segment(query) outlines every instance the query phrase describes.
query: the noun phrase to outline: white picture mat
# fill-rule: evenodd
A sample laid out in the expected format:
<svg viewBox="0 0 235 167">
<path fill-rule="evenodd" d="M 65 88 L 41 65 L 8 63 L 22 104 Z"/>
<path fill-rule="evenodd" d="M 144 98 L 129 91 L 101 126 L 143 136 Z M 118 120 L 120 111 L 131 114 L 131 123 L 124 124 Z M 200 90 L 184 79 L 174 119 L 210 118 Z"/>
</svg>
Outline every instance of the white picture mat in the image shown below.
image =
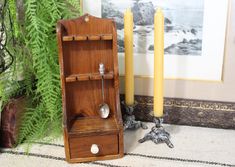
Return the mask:
<svg viewBox="0 0 235 167">
<path fill-rule="evenodd" d="M 222 77 L 223 65 L 224 53 L 226 30 L 227 22 L 228 6 L 229 0 L 205 0 L 204 9 L 203 31 L 202 50 L 202 56 L 191 56 L 165 55 L 164 70 L 164 74 L 165 78 L 178 79 L 176 78 L 182 79 L 205 80 L 221 81 Z M 134 54 L 134 74 L 141 76 L 153 76 L 153 68 L 154 54 L 142 55 Z M 83 5 L 83 9 L 84 13 L 88 13 L 97 17 L 101 17 L 101 0 L 96 0 L 95 3 L 91 0 L 84 0 Z M 125 71 L 124 58 L 124 54 L 119 54 L 119 67 L 120 75 L 124 75 Z"/>
</svg>

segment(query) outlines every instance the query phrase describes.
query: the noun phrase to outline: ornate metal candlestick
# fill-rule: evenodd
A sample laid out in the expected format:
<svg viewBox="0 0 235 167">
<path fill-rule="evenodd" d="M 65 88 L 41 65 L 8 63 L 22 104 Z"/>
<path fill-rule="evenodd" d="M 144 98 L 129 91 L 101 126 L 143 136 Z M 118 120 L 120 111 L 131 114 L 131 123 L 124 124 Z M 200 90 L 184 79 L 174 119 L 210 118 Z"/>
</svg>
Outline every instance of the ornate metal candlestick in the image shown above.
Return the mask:
<svg viewBox="0 0 235 167">
<path fill-rule="evenodd" d="M 152 140 L 155 144 L 161 143 L 165 143 L 171 148 L 172 148 L 175 146 L 171 143 L 170 138 L 170 134 L 166 131 L 165 130 L 162 125 L 163 121 L 163 118 L 157 118 L 155 117 L 153 121 L 155 124 L 154 128 L 153 126 L 150 132 L 146 134 L 143 138 L 138 141 L 141 143 L 142 143 L 148 140 Z"/>
<path fill-rule="evenodd" d="M 122 108 L 123 122 L 124 126 L 124 130 L 129 129 L 136 129 L 140 128 L 140 127 L 144 129 L 148 129 L 148 128 L 144 123 L 140 121 L 136 121 L 136 119 L 134 113 L 135 108 L 137 104 L 136 100 L 133 105 L 125 105 L 127 104 L 123 101 L 121 102 Z"/>
</svg>

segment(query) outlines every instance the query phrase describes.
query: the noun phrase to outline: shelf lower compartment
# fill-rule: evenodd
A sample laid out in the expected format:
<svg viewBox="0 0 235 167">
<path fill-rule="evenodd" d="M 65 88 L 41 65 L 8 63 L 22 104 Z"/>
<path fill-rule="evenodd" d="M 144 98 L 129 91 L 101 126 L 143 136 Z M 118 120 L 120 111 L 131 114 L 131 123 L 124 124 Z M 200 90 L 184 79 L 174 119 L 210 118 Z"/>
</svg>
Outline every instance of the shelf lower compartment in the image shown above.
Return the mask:
<svg viewBox="0 0 235 167">
<path fill-rule="evenodd" d="M 119 150 L 118 145 L 119 139 L 119 135 L 120 131 L 116 122 L 115 118 L 111 117 L 107 119 L 103 119 L 98 117 L 82 117 L 72 121 L 71 127 L 68 133 L 70 151 L 70 155 L 71 159 L 82 158 L 87 158 L 85 157 L 94 158 L 103 157 L 109 155 L 117 155 Z M 92 144 L 97 146 L 99 150 L 97 154 L 93 154 L 91 151 Z"/>
</svg>

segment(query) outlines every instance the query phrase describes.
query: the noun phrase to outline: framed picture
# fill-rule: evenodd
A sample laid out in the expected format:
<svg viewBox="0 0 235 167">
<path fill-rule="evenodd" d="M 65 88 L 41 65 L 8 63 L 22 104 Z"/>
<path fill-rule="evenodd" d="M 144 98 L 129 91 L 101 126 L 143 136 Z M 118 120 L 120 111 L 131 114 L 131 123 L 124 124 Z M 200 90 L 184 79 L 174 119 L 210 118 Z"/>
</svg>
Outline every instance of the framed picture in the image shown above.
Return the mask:
<svg viewBox="0 0 235 167">
<path fill-rule="evenodd" d="M 165 48 L 164 75 L 166 79 L 176 79 L 199 80 L 221 81 L 222 79 L 225 41 L 226 37 L 226 30 L 229 4 L 229 0 L 176 0 L 117 0 L 97 0 L 95 4 L 93 0 L 83 0 L 83 11 L 92 15 L 105 18 L 112 18 L 116 21 L 118 37 L 119 65 L 120 75 L 124 75 L 125 70 L 124 59 L 124 44 L 123 17 L 123 13 L 127 8 L 131 8 L 134 16 L 134 45 L 134 72 L 137 77 L 153 77 L 154 41 L 154 28 L 153 24 L 155 9 L 160 7 L 163 10 L 165 18 L 165 25 L 164 44 Z"/>
</svg>

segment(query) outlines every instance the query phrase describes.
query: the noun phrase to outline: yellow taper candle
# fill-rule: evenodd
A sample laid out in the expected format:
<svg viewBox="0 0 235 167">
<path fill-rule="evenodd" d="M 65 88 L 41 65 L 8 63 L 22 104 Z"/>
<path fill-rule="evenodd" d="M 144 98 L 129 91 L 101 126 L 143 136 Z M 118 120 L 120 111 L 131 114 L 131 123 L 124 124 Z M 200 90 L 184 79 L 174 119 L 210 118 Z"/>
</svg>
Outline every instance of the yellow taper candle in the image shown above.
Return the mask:
<svg viewBox="0 0 235 167">
<path fill-rule="evenodd" d="M 154 109 L 154 116 L 157 117 L 162 117 L 163 115 L 163 92 L 164 86 L 163 88 L 164 72 L 164 17 L 163 13 L 161 9 L 157 9 L 157 11 L 154 16 Z"/>
<path fill-rule="evenodd" d="M 133 105 L 134 103 L 134 81 L 133 56 L 133 15 L 130 9 L 127 9 L 124 14 L 124 36 L 125 54 L 125 103 L 128 105 Z"/>
</svg>

